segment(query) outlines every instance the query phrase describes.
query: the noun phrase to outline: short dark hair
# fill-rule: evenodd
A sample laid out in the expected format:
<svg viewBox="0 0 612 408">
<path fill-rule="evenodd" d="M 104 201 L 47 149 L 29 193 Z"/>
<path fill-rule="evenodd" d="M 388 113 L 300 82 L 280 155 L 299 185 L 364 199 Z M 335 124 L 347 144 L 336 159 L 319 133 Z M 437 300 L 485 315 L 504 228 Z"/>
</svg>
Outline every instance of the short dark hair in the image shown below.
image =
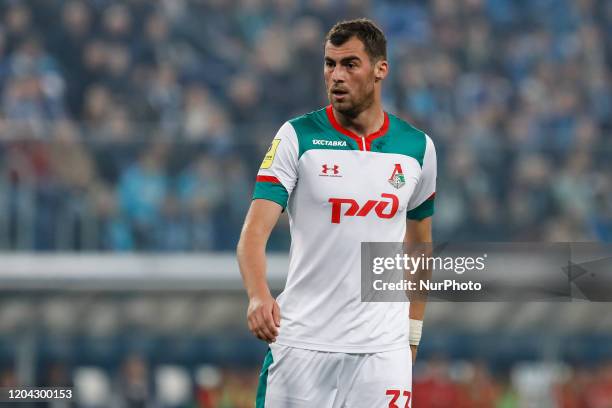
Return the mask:
<svg viewBox="0 0 612 408">
<path fill-rule="evenodd" d="M 353 37 L 357 37 L 364 45 L 365 50 L 371 60 L 374 61 L 387 58 L 386 45 L 386 39 L 384 34 L 380 28 L 372 21 L 366 18 L 361 18 L 352 20 L 339 22 L 335 24 L 327 34 L 325 39 L 325 43 L 329 42 L 335 46 L 339 46 L 347 42 Z"/>
</svg>

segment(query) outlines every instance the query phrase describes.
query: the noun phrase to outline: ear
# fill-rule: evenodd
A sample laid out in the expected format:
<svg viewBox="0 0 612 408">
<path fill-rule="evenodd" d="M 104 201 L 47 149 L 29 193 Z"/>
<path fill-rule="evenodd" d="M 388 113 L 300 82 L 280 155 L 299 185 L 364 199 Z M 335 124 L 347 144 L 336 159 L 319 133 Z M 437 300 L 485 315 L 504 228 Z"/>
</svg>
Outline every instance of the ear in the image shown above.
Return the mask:
<svg viewBox="0 0 612 408">
<path fill-rule="evenodd" d="M 386 77 L 388 73 L 388 63 L 386 60 L 382 59 L 375 63 L 374 69 L 375 77 L 376 82 L 380 81 L 386 78 Z"/>
</svg>

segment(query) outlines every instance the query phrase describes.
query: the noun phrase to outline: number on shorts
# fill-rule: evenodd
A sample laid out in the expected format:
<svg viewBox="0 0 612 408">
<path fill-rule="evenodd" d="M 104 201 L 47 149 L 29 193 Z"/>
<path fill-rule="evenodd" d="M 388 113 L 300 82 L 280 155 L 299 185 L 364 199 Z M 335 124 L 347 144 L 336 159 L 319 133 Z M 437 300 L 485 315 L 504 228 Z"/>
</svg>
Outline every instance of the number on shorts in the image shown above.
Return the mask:
<svg viewBox="0 0 612 408">
<path fill-rule="evenodd" d="M 406 390 L 405 389 L 402 393 L 400 390 L 396 389 L 390 389 L 386 390 L 386 396 L 392 396 L 392 398 L 389 404 L 388 408 L 400 408 L 396 403 L 401 395 L 402 395 L 407 398 L 405 403 L 404 408 L 409 408 L 410 406 L 411 392 Z"/>
</svg>

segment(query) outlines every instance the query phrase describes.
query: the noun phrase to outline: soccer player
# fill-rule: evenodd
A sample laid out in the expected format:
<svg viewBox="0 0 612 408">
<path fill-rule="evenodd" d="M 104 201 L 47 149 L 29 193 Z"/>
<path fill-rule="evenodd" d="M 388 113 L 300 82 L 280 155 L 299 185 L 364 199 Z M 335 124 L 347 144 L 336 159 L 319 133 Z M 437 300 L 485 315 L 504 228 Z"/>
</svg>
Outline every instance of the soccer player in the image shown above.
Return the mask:
<svg viewBox="0 0 612 408">
<path fill-rule="evenodd" d="M 249 299 L 247 318 L 249 328 L 255 336 L 269 343 L 260 378 L 256 406 L 269 408 L 310 407 L 316 408 L 355 407 L 409 407 L 411 396 L 411 370 L 421 332 L 425 303 L 388 303 L 361 302 L 360 242 L 431 242 L 431 218 L 434 206 L 436 171 L 436 155 L 432 141 L 426 134 L 382 109 L 381 86 L 388 73 L 385 35 L 367 18 L 337 23 L 328 33 L 325 40 L 324 77 L 330 105 L 284 123 L 274 138 L 258 173 L 252 202 L 245 221 L 237 251 L 240 268 Z M 279 215 L 287 209 L 292 240 L 286 289 L 274 300 L 266 280 L 266 243 Z"/>
</svg>

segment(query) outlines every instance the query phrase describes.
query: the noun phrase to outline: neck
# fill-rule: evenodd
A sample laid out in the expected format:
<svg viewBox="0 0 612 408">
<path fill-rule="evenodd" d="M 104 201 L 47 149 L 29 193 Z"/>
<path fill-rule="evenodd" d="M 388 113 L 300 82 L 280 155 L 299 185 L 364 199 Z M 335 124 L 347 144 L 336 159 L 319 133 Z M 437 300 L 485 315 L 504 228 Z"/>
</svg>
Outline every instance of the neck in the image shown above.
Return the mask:
<svg viewBox="0 0 612 408">
<path fill-rule="evenodd" d="M 344 114 L 338 111 L 332 106 L 334 116 L 341 126 L 351 131 L 361 137 L 364 137 L 377 131 L 383 126 L 384 120 L 384 113 L 381 102 L 376 101 L 367 108 L 359 113 L 355 116 Z"/>
</svg>

